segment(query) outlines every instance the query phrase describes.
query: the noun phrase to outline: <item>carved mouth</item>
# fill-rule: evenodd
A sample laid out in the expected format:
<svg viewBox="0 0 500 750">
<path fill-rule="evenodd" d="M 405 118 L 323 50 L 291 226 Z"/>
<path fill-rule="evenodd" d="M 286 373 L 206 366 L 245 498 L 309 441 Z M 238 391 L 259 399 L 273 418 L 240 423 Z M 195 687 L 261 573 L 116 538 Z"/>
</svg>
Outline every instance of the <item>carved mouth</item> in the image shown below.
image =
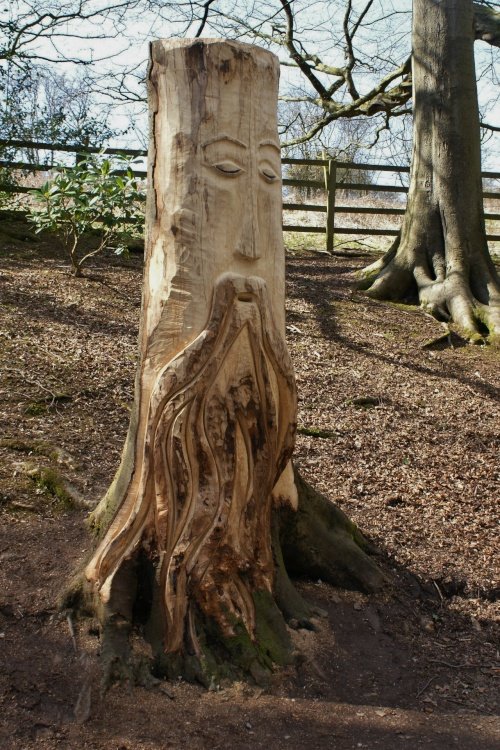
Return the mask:
<svg viewBox="0 0 500 750">
<path fill-rule="evenodd" d="M 247 302 L 251 302 L 255 300 L 255 295 L 249 292 L 242 292 L 237 295 L 237 297 L 238 301 Z"/>
</svg>

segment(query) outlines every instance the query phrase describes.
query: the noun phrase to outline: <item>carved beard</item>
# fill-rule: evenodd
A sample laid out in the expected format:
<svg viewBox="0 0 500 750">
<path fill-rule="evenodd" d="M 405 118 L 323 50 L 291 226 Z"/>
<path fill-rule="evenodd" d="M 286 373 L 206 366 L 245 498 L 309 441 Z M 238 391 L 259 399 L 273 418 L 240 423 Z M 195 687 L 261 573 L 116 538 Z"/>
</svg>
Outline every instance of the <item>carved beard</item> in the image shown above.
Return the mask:
<svg viewBox="0 0 500 750">
<path fill-rule="evenodd" d="M 243 623 L 249 633 L 254 632 L 255 614 L 252 593 L 261 590 L 272 591 L 274 568 L 270 536 L 273 488 L 291 456 L 296 426 L 289 418 L 296 413 L 296 395 L 292 368 L 283 339 L 274 325 L 263 279 L 225 274 L 217 280 L 209 321 L 198 337 L 161 370 L 151 394 L 141 479 L 133 495 L 129 492 L 86 574 L 96 583 L 104 600 L 110 595 L 113 577 L 123 560 L 133 557 L 141 546 L 153 553 L 169 652 L 181 651 L 186 641 L 199 654 L 195 623 L 197 607 L 204 616 L 214 619 L 225 635 L 234 635 L 236 623 Z"/>
</svg>

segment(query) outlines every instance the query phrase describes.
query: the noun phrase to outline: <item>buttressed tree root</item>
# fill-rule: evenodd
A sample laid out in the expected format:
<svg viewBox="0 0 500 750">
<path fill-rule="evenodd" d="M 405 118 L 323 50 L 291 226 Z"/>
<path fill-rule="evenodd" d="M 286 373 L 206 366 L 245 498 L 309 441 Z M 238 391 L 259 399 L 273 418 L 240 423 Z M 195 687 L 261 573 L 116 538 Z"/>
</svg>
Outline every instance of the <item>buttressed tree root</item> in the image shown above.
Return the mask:
<svg viewBox="0 0 500 750">
<path fill-rule="evenodd" d="M 419 303 L 424 310 L 438 320 L 451 323 L 471 342 L 481 343 L 487 340 L 492 344 L 500 339 L 500 279 L 488 251 L 485 240 L 477 243 L 478 252 L 470 252 L 466 260 L 461 252 L 454 253 L 441 237 L 431 246 L 410 232 L 410 236 L 406 236 L 403 228 L 403 240 L 397 239 L 392 248 L 379 260 L 358 273 L 358 288 L 363 290 L 374 299 Z M 458 245 L 470 248 L 470 243 L 466 240 Z M 421 226 L 422 234 L 427 234 Z M 421 213 L 420 222 L 424 221 Z"/>
</svg>

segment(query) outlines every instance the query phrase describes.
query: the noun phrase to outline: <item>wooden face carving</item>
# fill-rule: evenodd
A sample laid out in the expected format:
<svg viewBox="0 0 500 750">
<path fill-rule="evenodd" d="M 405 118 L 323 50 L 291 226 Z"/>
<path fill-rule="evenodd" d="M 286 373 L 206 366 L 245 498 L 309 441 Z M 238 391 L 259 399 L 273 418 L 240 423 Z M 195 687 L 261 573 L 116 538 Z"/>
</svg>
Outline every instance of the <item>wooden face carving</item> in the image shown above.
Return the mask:
<svg viewBox="0 0 500 750">
<path fill-rule="evenodd" d="M 203 144 L 204 183 L 209 207 L 205 217 L 207 222 L 213 223 L 212 231 L 206 234 L 214 238 L 216 246 L 226 243 L 233 254 L 249 260 L 255 260 L 266 254 L 266 248 L 271 250 L 276 243 L 276 228 L 272 219 L 281 211 L 280 151 L 275 139 L 265 139 L 253 138 L 255 142 L 246 143 L 226 133 L 221 134 Z"/>
<path fill-rule="evenodd" d="M 199 133 L 201 151 L 203 191 L 201 241 L 204 254 L 225 249 L 224 260 L 227 270 L 240 270 L 244 273 L 264 275 L 267 265 L 281 249 L 281 175 L 280 152 L 276 129 L 276 113 L 275 94 L 277 79 L 275 67 L 263 64 L 251 56 L 234 53 L 231 47 L 225 47 L 212 61 L 206 93 L 204 111 Z M 256 269 L 248 264 L 241 266 L 237 262 L 243 258 L 247 261 L 263 259 Z M 217 95 L 209 89 L 211 77 L 217 80 Z"/>
<path fill-rule="evenodd" d="M 274 303 L 277 327 L 284 332 L 284 253 L 281 224 L 282 219 L 281 169 L 276 119 L 276 107 L 279 67 L 276 58 L 265 50 L 242 44 L 215 40 L 193 41 L 173 40 L 156 42 L 152 46 L 151 88 L 159 93 L 163 90 L 168 106 L 155 112 L 155 161 L 152 178 L 155 189 L 156 210 L 159 221 L 153 231 L 149 263 L 149 287 L 156 298 L 169 297 L 172 286 L 178 290 L 175 313 L 184 337 L 168 353 L 174 353 L 202 330 L 208 318 L 214 289 L 220 277 L 228 273 L 262 278 Z M 161 324 L 171 331 L 173 318 L 171 311 L 157 309 L 156 313 L 170 320 Z M 148 327 L 152 331 L 157 321 L 151 320 Z"/>
</svg>

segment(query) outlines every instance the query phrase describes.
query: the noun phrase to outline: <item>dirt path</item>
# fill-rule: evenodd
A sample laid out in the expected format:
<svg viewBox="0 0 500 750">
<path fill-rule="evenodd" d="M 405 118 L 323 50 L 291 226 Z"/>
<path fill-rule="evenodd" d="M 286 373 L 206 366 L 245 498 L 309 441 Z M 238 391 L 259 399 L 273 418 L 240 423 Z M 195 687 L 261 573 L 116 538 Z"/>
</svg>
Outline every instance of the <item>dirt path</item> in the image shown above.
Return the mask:
<svg viewBox="0 0 500 750">
<path fill-rule="evenodd" d="M 0 498 L 0 743 L 1 750 L 59 749 L 162 750 L 166 748 L 380 748 L 491 749 L 499 747 L 498 530 L 500 371 L 497 352 L 477 347 L 422 348 L 442 327 L 421 313 L 352 296 L 352 272 L 362 259 L 292 258 L 289 263 L 288 338 L 297 373 L 300 398 L 299 435 L 296 458 L 302 472 L 352 516 L 380 549 L 380 562 L 394 581 L 386 593 L 373 597 L 333 589 L 321 582 L 300 583 L 304 594 L 328 612 L 315 632 L 297 631 L 297 645 L 305 657 L 298 668 L 277 673 L 269 692 L 239 683 L 208 692 L 185 683 L 165 684 L 164 690 L 113 688 L 102 700 L 99 695 L 97 631 L 93 622 L 77 627 L 74 643 L 66 620 L 56 612 L 56 596 L 74 566 L 90 549 L 83 519 L 111 479 L 121 452 L 132 394 L 141 280 L 140 261 L 94 269 L 89 279 L 71 280 L 49 246 L 18 242 L 4 243 L 0 276 L 1 311 Z"/>
</svg>

